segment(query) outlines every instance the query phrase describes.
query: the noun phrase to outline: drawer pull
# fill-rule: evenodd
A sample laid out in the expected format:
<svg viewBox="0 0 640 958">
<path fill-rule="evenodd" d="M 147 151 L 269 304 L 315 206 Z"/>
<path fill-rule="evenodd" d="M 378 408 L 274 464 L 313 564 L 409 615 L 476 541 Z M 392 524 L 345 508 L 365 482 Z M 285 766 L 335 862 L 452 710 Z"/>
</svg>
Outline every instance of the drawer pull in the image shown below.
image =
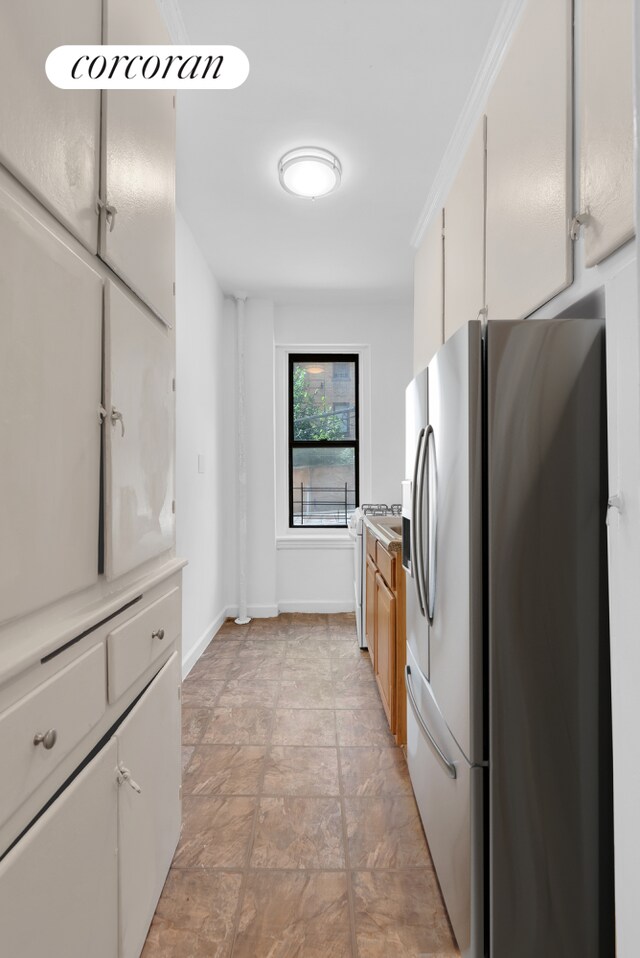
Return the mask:
<svg viewBox="0 0 640 958">
<path fill-rule="evenodd" d="M 152 638 L 156 638 L 159 640 L 163 640 L 164 638 L 165 632 L 163 628 L 153 631 L 152 634 Z"/>
<path fill-rule="evenodd" d="M 34 746 L 42 744 L 46 750 L 52 749 L 56 743 L 57 739 L 57 730 L 53 728 L 43 733 L 39 732 L 34 735 L 33 742 Z"/>
<path fill-rule="evenodd" d="M 142 790 L 140 786 L 132 779 L 130 770 L 121 764 L 118 767 L 118 775 L 117 779 L 118 785 L 127 784 L 138 794 L 141 794 Z"/>
</svg>

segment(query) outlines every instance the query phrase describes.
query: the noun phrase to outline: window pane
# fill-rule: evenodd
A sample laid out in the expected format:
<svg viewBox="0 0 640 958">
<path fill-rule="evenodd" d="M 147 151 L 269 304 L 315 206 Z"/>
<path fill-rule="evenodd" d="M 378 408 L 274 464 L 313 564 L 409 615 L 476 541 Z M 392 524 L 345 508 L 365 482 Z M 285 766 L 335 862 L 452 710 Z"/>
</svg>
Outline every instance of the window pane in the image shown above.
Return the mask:
<svg viewBox="0 0 640 958">
<path fill-rule="evenodd" d="M 293 363 L 292 401 L 293 405 L 293 441 L 331 441 L 354 440 L 356 436 L 356 426 L 355 361 L 330 362 L 320 361 L 297 362 Z"/>
<path fill-rule="evenodd" d="M 355 448 L 325 448 L 296 448 L 292 450 L 293 525 L 346 525 L 356 505 L 355 479 Z"/>
</svg>

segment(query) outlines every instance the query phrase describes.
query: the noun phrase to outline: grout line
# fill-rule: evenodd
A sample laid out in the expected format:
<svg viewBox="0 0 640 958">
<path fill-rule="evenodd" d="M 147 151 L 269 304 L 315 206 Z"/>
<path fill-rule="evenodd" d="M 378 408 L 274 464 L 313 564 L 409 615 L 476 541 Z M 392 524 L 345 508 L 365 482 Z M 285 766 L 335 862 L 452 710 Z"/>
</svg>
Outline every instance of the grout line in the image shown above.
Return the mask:
<svg viewBox="0 0 640 958">
<path fill-rule="evenodd" d="M 337 716 L 334 712 L 336 735 L 336 748 L 338 767 L 338 773 L 342 826 L 345 862 L 348 903 L 351 938 L 351 943 L 353 958 L 357 958 L 358 953 L 355 917 L 355 909 L 354 896 L 351 877 L 351 871 L 346 813 L 345 794 L 343 775 L 337 724 Z"/>
</svg>

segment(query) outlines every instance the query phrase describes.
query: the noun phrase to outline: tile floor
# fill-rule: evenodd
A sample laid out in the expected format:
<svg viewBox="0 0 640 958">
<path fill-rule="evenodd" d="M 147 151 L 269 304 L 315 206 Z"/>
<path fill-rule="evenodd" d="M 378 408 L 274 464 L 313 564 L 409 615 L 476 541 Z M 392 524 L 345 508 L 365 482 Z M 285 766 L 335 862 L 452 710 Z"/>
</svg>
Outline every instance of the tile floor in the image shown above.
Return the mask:
<svg viewBox="0 0 640 958">
<path fill-rule="evenodd" d="M 255 620 L 245 627 L 226 622 L 183 685 L 183 829 L 173 863 L 141 958 L 453 958 L 458 955 L 432 868 L 403 755 L 388 731 L 367 655 L 357 648 L 353 615 L 281 615 L 277 619 Z"/>
</svg>

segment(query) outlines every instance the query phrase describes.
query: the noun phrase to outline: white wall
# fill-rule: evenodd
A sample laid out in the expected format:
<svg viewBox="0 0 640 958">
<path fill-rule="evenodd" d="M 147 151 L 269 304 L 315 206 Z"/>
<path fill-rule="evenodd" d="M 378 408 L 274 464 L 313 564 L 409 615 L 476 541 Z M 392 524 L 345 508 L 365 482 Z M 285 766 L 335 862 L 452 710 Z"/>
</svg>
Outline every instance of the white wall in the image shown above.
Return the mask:
<svg viewBox="0 0 640 958">
<path fill-rule="evenodd" d="M 223 620 L 228 602 L 227 554 L 226 503 L 230 483 L 229 466 L 225 453 L 228 426 L 225 417 L 230 401 L 228 379 L 231 328 L 221 292 L 182 216 L 178 212 L 176 226 L 176 500 L 177 554 L 189 560 L 183 576 L 183 673 L 187 673 Z M 204 473 L 198 471 L 198 455 L 203 457 Z"/>
</svg>

